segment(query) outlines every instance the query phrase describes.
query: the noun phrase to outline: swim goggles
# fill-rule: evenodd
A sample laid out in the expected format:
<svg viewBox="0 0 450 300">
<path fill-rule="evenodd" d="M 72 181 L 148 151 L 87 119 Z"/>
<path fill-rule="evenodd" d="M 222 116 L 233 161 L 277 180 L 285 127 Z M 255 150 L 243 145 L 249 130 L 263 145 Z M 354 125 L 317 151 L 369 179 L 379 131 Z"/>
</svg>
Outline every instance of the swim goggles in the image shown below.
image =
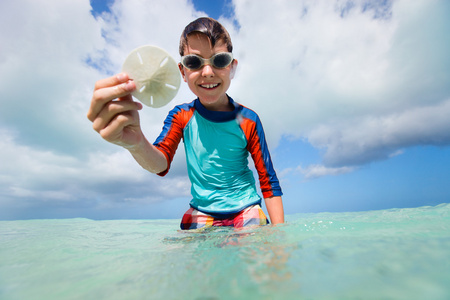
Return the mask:
<svg viewBox="0 0 450 300">
<path fill-rule="evenodd" d="M 191 54 L 181 57 L 181 64 L 188 69 L 193 70 L 197 70 L 204 66 L 205 64 L 209 64 L 213 67 L 218 69 L 222 69 L 228 67 L 232 63 L 233 59 L 233 54 L 229 52 L 222 52 L 214 55 L 210 59 L 205 59 L 195 54 Z"/>
</svg>

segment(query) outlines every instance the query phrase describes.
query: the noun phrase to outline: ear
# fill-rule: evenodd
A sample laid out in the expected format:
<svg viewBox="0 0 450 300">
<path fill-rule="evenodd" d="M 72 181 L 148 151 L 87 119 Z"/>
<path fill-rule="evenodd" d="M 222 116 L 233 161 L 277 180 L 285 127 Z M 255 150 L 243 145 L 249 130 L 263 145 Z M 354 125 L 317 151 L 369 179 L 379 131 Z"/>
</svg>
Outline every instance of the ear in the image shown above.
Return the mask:
<svg viewBox="0 0 450 300">
<path fill-rule="evenodd" d="M 231 66 L 230 75 L 230 79 L 233 79 L 235 75 L 238 63 L 237 59 L 234 59 Z"/>
<path fill-rule="evenodd" d="M 178 66 L 181 74 L 184 81 L 187 82 L 186 80 L 184 68 L 182 64 L 180 63 L 179 62 Z"/>
</svg>

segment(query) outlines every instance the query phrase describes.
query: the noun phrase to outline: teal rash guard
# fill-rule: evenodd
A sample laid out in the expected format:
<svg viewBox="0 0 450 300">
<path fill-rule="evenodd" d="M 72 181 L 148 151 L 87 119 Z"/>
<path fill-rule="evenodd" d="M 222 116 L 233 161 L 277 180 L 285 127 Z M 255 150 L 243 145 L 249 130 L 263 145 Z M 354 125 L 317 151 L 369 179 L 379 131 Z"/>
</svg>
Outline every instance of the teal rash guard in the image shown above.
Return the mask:
<svg viewBox="0 0 450 300">
<path fill-rule="evenodd" d="M 261 190 L 264 198 L 282 195 L 282 191 L 272 163 L 265 139 L 264 132 L 258 116 L 255 112 L 235 102 L 230 97 L 228 98 L 235 110 L 228 112 L 220 112 L 207 110 L 198 99 L 186 104 L 179 105 L 170 111 L 164 123 L 163 130 L 154 144 L 166 157 L 169 167 L 159 175 L 164 176 L 168 171 L 179 142 L 183 138 L 185 149 L 188 173 L 191 183 L 191 190 L 192 198 L 190 206 L 202 212 L 213 215 L 225 217 L 239 212 L 249 206 L 261 203 L 261 198 L 257 193 L 254 176 L 248 165 L 248 154 L 252 156 L 259 178 Z"/>
</svg>

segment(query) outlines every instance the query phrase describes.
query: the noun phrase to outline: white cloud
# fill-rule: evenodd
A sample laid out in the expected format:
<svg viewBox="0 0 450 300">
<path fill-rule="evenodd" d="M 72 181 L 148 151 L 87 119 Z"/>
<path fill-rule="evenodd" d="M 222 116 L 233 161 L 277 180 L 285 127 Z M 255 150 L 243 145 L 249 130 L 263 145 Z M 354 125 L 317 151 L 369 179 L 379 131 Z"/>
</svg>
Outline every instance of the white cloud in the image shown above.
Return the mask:
<svg viewBox="0 0 450 300">
<path fill-rule="evenodd" d="M 92 82 L 103 75 L 83 63 L 89 53 L 104 44 L 101 38 L 101 28 L 89 13 L 90 7 L 88 1 L 21 1 L 15 2 L 3 1 L 0 5 L 2 26 L 9 29 L 1 31 L 0 38 L 2 49 L 0 56 L 0 85 L 1 97 L 0 125 L 18 131 L 21 140 L 28 144 L 44 148 L 51 147 L 55 150 L 67 152 L 79 151 L 80 142 L 91 129 L 85 118 L 88 100 L 92 90 Z"/>
<path fill-rule="evenodd" d="M 355 168 L 351 167 L 338 167 L 334 168 L 332 167 L 328 167 L 321 165 L 313 164 L 315 165 L 310 165 L 306 168 L 298 167 L 296 171 L 300 171 L 303 175 L 305 179 L 312 179 L 332 175 L 332 176 L 344 174 L 349 173 L 355 170 Z"/>
<path fill-rule="evenodd" d="M 26 207 L 36 205 L 36 201 L 45 205 L 53 205 L 57 203 L 76 203 L 94 208 L 100 206 L 114 206 L 114 203 L 131 202 L 148 204 L 178 197 L 186 197 L 189 193 L 189 184 L 187 178 L 175 175 L 168 178 L 162 179 L 140 168 L 134 161 L 129 153 L 125 151 L 115 152 L 91 152 L 87 158 L 78 158 L 67 155 L 59 155 L 47 150 L 38 150 L 28 146 L 18 144 L 11 133 L 1 130 L 0 135 L 0 157 L 7 158 L 0 166 L 0 184 L 2 192 L 0 194 L 0 203 L 11 204 L 11 198 L 15 201 L 17 205 Z M 165 184 L 160 184 L 163 179 Z"/>
<path fill-rule="evenodd" d="M 306 129 L 321 124 L 323 120 L 360 113 L 376 105 L 376 101 L 382 101 L 374 93 L 383 87 L 388 67 L 388 61 L 386 55 L 390 48 L 391 39 L 396 26 L 395 22 L 373 19 L 373 13 L 349 13 L 345 18 L 341 17 L 341 11 L 327 1 L 277 1 L 263 4 L 246 1 L 239 1 L 236 9 L 241 29 L 238 37 L 241 68 L 238 86 L 240 96 L 261 114 L 272 139 L 287 133 L 298 137 L 304 134 Z M 271 15 L 266 22 L 258 22 L 261 15 Z"/>
<path fill-rule="evenodd" d="M 407 147 L 418 145 L 448 145 L 450 138 L 445 129 L 449 126 L 446 116 L 450 115 L 450 107 L 447 103 L 450 95 L 450 44 L 446 36 L 450 26 L 448 15 L 450 4 L 444 1 L 388 1 L 373 2 L 363 1 L 306 1 L 274 1 L 268 2 L 236 1 L 236 18 L 241 27 L 239 32 L 234 33 L 237 46 L 237 57 L 240 61 L 239 81 L 234 83 L 233 90 L 242 102 L 252 107 L 261 115 L 271 144 L 276 145 L 281 136 L 307 137 L 314 146 L 325 149 L 324 163 L 329 166 L 339 166 L 364 164 L 374 160 L 387 158 L 390 154 Z M 263 22 L 260 16 L 268 16 Z"/>
<path fill-rule="evenodd" d="M 437 105 L 421 107 L 413 107 L 400 113 L 386 114 L 380 116 L 372 115 L 331 123 L 326 123 L 313 129 L 308 135 L 309 140 L 314 147 L 327 149 L 324 158 L 325 163 L 332 166 L 359 165 L 382 159 L 386 159 L 399 154 L 400 150 L 405 147 L 410 147 L 418 145 L 427 145 L 446 146 L 450 144 L 450 120 L 449 116 L 450 110 L 450 99 Z"/>
</svg>

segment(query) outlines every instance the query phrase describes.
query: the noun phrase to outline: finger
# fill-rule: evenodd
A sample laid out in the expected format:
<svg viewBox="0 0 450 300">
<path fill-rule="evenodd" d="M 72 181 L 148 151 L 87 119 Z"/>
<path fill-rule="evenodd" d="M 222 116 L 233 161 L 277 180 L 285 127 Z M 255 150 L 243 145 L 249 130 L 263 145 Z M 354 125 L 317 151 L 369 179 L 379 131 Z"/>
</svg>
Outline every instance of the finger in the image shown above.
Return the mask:
<svg viewBox="0 0 450 300">
<path fill-rule="evenodd" d="M 99 131 L 99 133 L 102 137 L 104 139 L 110 142 L 118 144 L 122 144 L 126 142 L 122 140 L 124 135 L 124 131 L 126 127 L 136 124 L 136 119 L 140 118 L 135 111 L 128 111 L 130 112 L 120 114 L 115 116 L 108 125 L 108 126 Z"/>
<path fill-rule="evenodd" d="M 125 82 L 129 81 L 129 78 L 127 74 L 125 73 L 120 73 L 113 76 L 99 80 L 95 83 L 95 87 L 94 90 L 101 89 L 106 87 L 110 87 L 118 85 Z"/>
<path fill-rule="evenodd" d="M 127 81 L 127 82 L 112 86 L 105 87 L 98 89 L 94 90 L 93 96 L 89 110 L 87 116 L 89 120 L 93 121 L 107 103 L 115 99 L 119 98 L 122 100 L 132 100 L 130 93 L 136 89 L 136 84 L 132 81 Z"/>
<path fill-rule="evenodd" d="M 120 73 L 113 76 L 104 79 L 98 80 L 95 84 L 93 96 L 91 100 L 91 105 L 89 110 L 87 116 L 89 120 L 93 121 L 98 113 L 102 110 L 103 105 L 107 102 L 112 100 L 118 97 L 124 97 L 129 90 L 133 88 L 132 84 L 127 86 L 127 82 L 129 81 L 129 76 L 125 73 Z"/>
<path fill-rule="evenodd" d="M 118 115 L 127 113 L 131 111 L 137 111 L 142 109 L 142 104 L 131 100 L 123 100 L 119 101 L 113 101 L 109 102 L 104 106 L 102 110 L 93 121 L 93 129 L 99 132 L 110 124 L 112 120 L 118 116 Z"/>
<path fill-rule="evenodd" d="M 98 132 L 108 126 L 113 119 L 118 115 L 122 114 L 127 113 L 134 110 L 136 111 L 142 109 L 142 104 L 132 101 L 112 101 L 105 105 L 102 111 L 96 117 L 93 122 L 93 129 Z"/>
<path fill-rule="evenodd" d="M 129 94 L 136 89 L 136 84 L 132 81 L 127 81 L 127 82 L 112 86 L 108 87 L 105 87 L 94 91 L 93 96 L 93 101 L 100 102 L 98 103 L 107 102 L 113 100 L 117 98 L 121 98 Z"/>
</svg>

